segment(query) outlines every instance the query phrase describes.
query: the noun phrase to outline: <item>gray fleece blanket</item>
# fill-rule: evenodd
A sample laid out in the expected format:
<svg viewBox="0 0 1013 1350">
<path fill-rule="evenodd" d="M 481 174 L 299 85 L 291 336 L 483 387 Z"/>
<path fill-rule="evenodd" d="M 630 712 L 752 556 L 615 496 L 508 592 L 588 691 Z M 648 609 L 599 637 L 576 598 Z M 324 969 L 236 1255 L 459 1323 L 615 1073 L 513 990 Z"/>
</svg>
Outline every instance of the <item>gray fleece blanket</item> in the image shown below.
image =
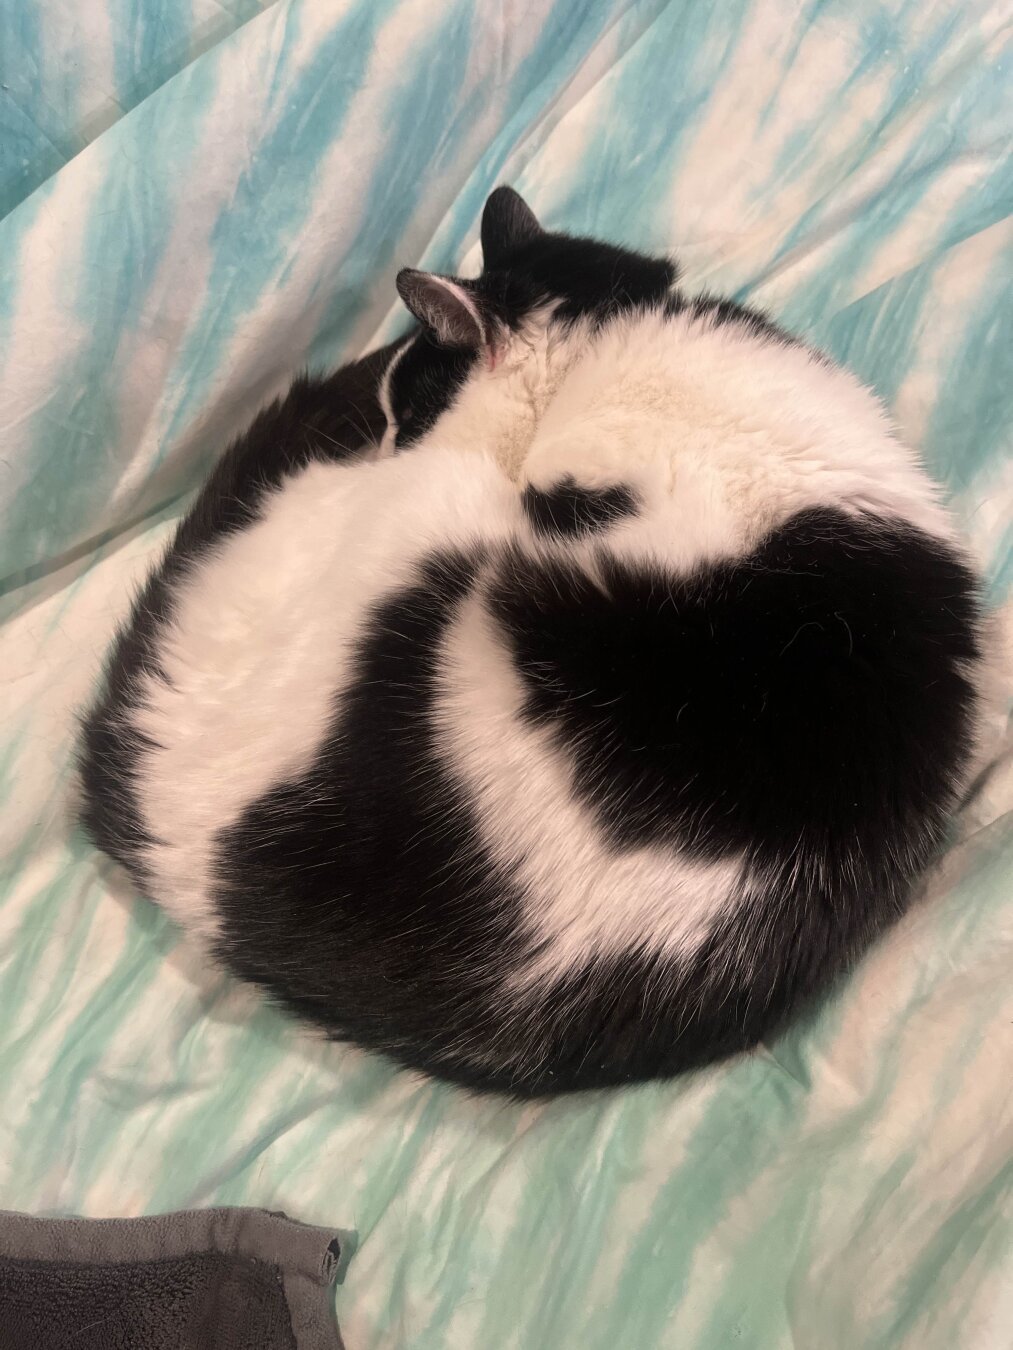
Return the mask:
<svg viewBox="0 0 1013 1350">
<path fill-rule="evenodd" d="M 213 1209 L 126 1220 L 47 1219 L 0 1211 L 0 1347 L 4 1350 L 221 1350 L 342 1350 L 330 1290 L 341 1254 L 337 1232 L 298 1224 L 283 1215 L 252 1209 Z"/>
</svg>

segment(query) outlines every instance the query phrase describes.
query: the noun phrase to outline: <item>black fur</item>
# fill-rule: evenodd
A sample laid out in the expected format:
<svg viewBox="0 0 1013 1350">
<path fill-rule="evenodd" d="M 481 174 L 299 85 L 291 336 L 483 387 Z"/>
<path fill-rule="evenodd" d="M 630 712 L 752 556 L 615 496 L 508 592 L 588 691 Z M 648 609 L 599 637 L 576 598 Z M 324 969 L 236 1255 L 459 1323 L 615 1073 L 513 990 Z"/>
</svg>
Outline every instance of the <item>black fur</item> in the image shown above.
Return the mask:
<svg viewBox="0 0 1013 1350">
<path fill-rule="evenodd" d="M 687 313 L 696 318 L 710 317 L 716 325 L 737 324 L 754 336 L 794 345 L 800 341 L 759 310 L 731 300 L 705 296 L 687 297 L 674 290 L 678 270 L 670 259 L 651 257 L 605 243 L 542 230 L 526 206 L 510 189 L 497 189 L 488 202 L 481 231 L 487 266 L 478 280 L 455 279 L 468 292 L 491 328 L 498 322 L 515 331 L 538 306 L 555 305 L 552 322 L 567 325 L 583 317 L 597 326 L 637 309 L 662 309 L 671 316 Z M 432 330 L 423 325 L 406 346 L 393 371 L 390 390 L 392 408 L 398 427 L 395 445 L 404 450 L 423 438 L 451 405 L 481 352 L 438 343 Z M 518 201 L 527 215 L 514 216 Z M 825 359 L 814 350 L 814 359 Z"/>
<path fill-rule="evenodd" d="M 824 987 L 904 908 L 912 882 L 941 841 L 954 775 L 967 755 L 972 699 L 964 665 L 975 658 L 975 585 L 946 548 L 906 527 L 814 510 L 779 528 L 747 558 L 677 579 L 641 573 L 601 554 L 604 591 L 564 564 L 494 554 L 484 587 L 529 689 L 528 717 L 554 731 L 577 765 L 576 786 L 619 850 L 670 843 L 712 860 L 744 855 L 764 884 L 740 896 L 691 963 L 628 952 L 596 959 L 518 999 L 501 984 L 525 957 L 517 885 L 486 853 L 469 804 L 443 765 L 432 710 L 443 633 L 480 575 L 478 557 L 430 558 L 415 585 L 384 604 L 366 629 L 354 685 L 314 768 L 304 779 L 273 791 L 222 837 L 217 906 L 225 921 L 221 955 L 237 973 L 268 988 L 296 1012 L 349 1039 L 456 1082 L 525 1097 L 613 1085 L 685 1070 L 757 1044 Z"/>
<path fill-rule="evenodd" d="M 552 729 L 579 767 L 574 784 L 619 848 L 670 840 L 708 859 L 745 851 L 777 866 L 791 856 L 822 860 L 831 874 L 863 888 L 880 889 L 897 871 L 898 855 L 914 847 L 906 869 L 915 872 L 938 844 L 952 800 L 950 786 L 968 751 L 974 698 L 968 668 L 978 655 L 975 636 L 979 617 L 974 578 L 947 546 L 907 525 L 825 509 L 803 512 L 775 531 L 748 556 L 676 578 L 644 573 L 602 552 L 599 569 L 604 587 L 573 566 L 515 558 L 491 599 L 528 690 L 527 717 Z"/>
<path fill-rule="evenodd" d="M 799 339 L 779 326 L 763 311 L 731 300 L 706 296 L 688 297 L 676 293 L 669 300 L 666 306 L 667 312 L 672 315 L 688 313 L 695 319 L 709 317 L 715 325 L 737 324 L 756 337 L 772 339 L 785 344 L 799 345 Z"/>
<path fill-rule="evenodd" d="M 485 270 L 475 288 L 483 304 L 502 321 L 515 328 L 535 306 L 556 301 L 555 320 L 566 323 L 584 317 L 601 322 L 621 312 L 664 304 L 669 298 L 678 272 L 671 259 L 652 257 L 597 240 L 543 230 L 526 204 L 511 188 L 498 188 L 490 197 L 484 210 L 481 233 Z"/>
<path fill-rule="evenodd" d="M 388 395 L 399 428 L 394 442 L 399 449 L 408 448 L 428 433 L 462 386 L 477 357 L 477 353 L 466 349 L 440 346 L 428 330 L 422 329 L 414 339 L 408 342 L 392 370 Z"/>
<path fill-rule="evenodd" d="M 123 712 L 134 705 L 142 675 L 155 666 L 155 646 L 159 630 L 170 615 L 174 590 L 185 572 L 217 539 L 246 527 L 255 518 L 262 496 L 312 460 L 330 461 L 353 457 L 380 439 L 386 423 L 376 397 L 379 379 L 396 347 L 392 344 L 322 379 L 305 376 L 296 380 L 285 398 L 264 409 L 221 458 L 180 525 L 162 563 L 149 578 L 128 622 L 118 635 L 108 659 L 102 692 L 84 722 L 80 761 L 84 801 L 82 823 L 96 845 L 126 867 L 141 890 L 147 885 L 139 854 L 151 842 L 141 824 L 134 792 L 138 758 L 145 748 L 144 739 L 124 725 Z"/>
<path fill-rule="evenodd" d="M 551 489 L 542 491 L 530 486 L 525 489 L 522 499 L 523 508 L 535 532 L 545 537 L 574 538 L 604 530 L 621 519 L 636 514 L 637 500 L 635 493 L 626 485 L 620 484 L 599 489 L 581 486 L 568 475 Z"/>
<path fill-rule="evenodd" d="M 531 310 L 548 302 L 556 302 L 554 321 L 565 323 L 587 317 L 599 323 L 631 310 L 664 305 L 676 278 L 676 267 L 670 260 L 649 257 L 610 244 L 554 233 L 545 232 L 513 249 L 499 268 L 485 271 L 478 284 L 478 292 L 487 308 L 510 327 L 516 328 Z"/>
<path fill-rule="evenodd" d="M 278 788 L 247 810 L 239 824 L 221 835 L 216 909 L 224 918 L 221 956 L 240 976 L 262 985 L 295 1011 L 337 1034 L 435 1073 L 470 1081 L 464 1049 L 487 1044 L 496 1029 L 495 988 L 518 949 L 519 900 L 488 858 L 465 797 L 450 776 L 436 748 L 431 710 L 443 636 L 460 603 L 471 591 L 481 560 L 478 555 L 433 556 L 420 566 L 418 581 L 380 606 L 368 624 L 358 657 L 358 672 L 314 767 L 302 780 Z"/>
<path fill-rule="evenodd" d="M 454 279 L 470 296 L 492 332 L 498 322 L 515 331 L 538 306 L 554 304 L 553 322 L 566 326 L 583 317 L 597 326 L 634 309 L 672 307 L 674 312 L 683 302 L 672 292 L 678 271 L 671 259 L 650 257 L 604 242 L 544 231 L 528 207 L 511 188 L 496 189 L 487 202 L 482 222 L 484 269 L 479 279 Z M 481 352 L 464 347 L 439 344 L 432 328 L 423 324 L 407 345 L 391 374 L 390 399 L 398 430 L 395 440 L 398 449 L 408 448 L 422 438 L 449 407 Z M 750 324 L 760 318 L 742 309 Z"/>
<path fill-rule="evenodd" d="M 481 226 L 481 242 L 484 266 L 488 270 L 509 266 L 511 258 L 518 247 L 537 238 L 544 232 L 532 210 L 514 189 L 504 185 L 492 192 L 485 205 Z"/>
<path fill-rule="evenodd" d="M 470 1085 L 529 1097 L 669 1075 L 754 1045 L 828 984 L 906 904 L 916 877 L 939 845 L 970 750 L 978 604 L 973 577 L 947 546 L 906 525 L 821 509 L 798 514 L 744 557 L 672 577 L 620 562 L 601 541 L 593 580 L 568 563 L 506 549 L 439 555 L 420 561 L 415 582 L 383 602 L 362 629 L 355 675 L 310 772 L 269 792 L 218 838 L 215 905 L 222 920 L 221 959 L 314 1023 L 412 1066 Z M 524 716 L 555 738 L 574 767 L 574 790 L 597 816 L 614 851 L 673 846 L 702 860 L 742 860 L 743 886 L 691 961 L 633 951 L 602 957 L 522 993 L 508 981 L 532 957 L 518 879 L 489 855 L 471 804 L 441 753 L 436 697 L 445 636 L 462 602 L 482 595 L 528 692 Z M 375 387 L 393 347 L 322 381 L 299 381 L 286 400 L 263 413 L 217 467 L 115 645 L 103 694 L 84 727 L 85 826 L 144 888 L 135 776 L 144 741 L 123 729 L 181 577 L 218 537 L 249 525 L 265 492 L 311 459 L 356 456 L 384 430 Z M 693 313 L 789 342 L 765 316 L 727 301 L 676 297 L 672 263 L 544 231 L 513 193 L 496 192 L 482 221 L 487 271 L 467 285 L 484 315 L 516 328 L 533 306 L 555 300 L 557 321 L 601 323 L 634 307 Z M 412 445 L 446 409 L 480 353 L 440 347 L 425 329 L 406 346 L 389 382 L 402 447 Z M 632 491 L 620 485 L 594 493 L 569 482 L 523 498 L 529 522 L 543 538 L 592 536 L 639 509 Z"/>
</svg>

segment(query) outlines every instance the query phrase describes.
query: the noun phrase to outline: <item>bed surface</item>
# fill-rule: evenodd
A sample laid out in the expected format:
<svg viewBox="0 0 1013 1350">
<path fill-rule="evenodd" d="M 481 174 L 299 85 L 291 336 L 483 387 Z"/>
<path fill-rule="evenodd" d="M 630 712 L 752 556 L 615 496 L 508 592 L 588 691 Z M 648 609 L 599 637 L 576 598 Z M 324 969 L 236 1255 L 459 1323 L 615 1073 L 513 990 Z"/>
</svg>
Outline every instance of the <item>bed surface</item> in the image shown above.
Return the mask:
<svg viewBox="0 0 1013 1350">
<path fill-rule="evenodd" d="M 233 433 L 304 364 L 328 367 L 396 333 L 395 268 L 476 266 L 478 213 L 492 186 L 512 182 L 549 225 L 678 253 L 689 289 L 713 289 L 761 304 L 872 383 L 944 485 L 985 568 L 990 603 L 1001 612 L 1011 585 L 1013 206 L 1013 10 L 1000 1 L 730 0 L 726 4 L 307 0 L 262 5 L 222 0 L 41 0 L 0 13 L 0 767 L 0 1208 L 113 1217 L 216 1204 L 262 1206 L 358 1235 L 336 1306 L 348 1348 L 623 1350 L 1008 1350 L 1013 1326 L 1013 801 L 1008 755 L 979 787 L 921 903 L 817 1014 L 753 1057 L 670 1084 L 528 1107 L 468 1098 L 312 1036 L 210 968 L 73 828 L 74 715 L 88 702 L 112 631 L 203 472 Z"/>
</svg>

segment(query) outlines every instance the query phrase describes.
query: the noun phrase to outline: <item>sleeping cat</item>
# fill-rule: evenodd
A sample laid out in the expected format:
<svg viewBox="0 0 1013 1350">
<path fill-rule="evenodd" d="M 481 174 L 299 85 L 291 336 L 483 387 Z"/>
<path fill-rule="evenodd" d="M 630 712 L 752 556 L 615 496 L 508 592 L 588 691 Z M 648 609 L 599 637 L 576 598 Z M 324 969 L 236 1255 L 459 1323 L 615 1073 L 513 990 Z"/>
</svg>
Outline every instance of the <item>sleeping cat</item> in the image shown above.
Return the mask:
<svg viewBox="0 0 1013 1350">
<path fill-rule="evenodd" d="M 936 490 L 858 381 L 750 309 L 681 294 L 672 262 L 544 230 L 518 195 L 503 187 L 490 197 L 482 220 L 483 274 L 474 281 L 404 270 L 397 289 L 421 325 L 408 338 L 319 384 L 303 381 L 255 422 L 213 474 L 119 638 L 83 739 L 84 821 L 96 843 L 229 968 L 332 1034 L 471 1087 L 530 1097 L 675 1074 L 755 1045 L 814 997 L 904 910 L 967 782 L 978 709 L 980 615 L 975 578 Z"/>
</svg>

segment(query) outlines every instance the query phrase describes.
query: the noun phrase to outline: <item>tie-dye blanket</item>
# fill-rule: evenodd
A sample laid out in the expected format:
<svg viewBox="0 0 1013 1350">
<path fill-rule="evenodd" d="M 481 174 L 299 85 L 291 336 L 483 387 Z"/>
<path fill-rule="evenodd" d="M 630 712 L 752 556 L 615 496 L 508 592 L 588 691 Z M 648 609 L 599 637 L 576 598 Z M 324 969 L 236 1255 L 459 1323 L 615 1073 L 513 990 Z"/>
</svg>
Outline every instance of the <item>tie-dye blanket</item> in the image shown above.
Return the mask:
<svg viewBox="0 0 1013 1350">
<path fill-rule="evenodd" d="M 323 1044 L 210 969 L 73 829 L 74 714 L 87 699 L 113 626 L 201 473 L 232 432 L 302 364 L 332 364 L 393 332 L 395 266 L 474 264 L 477 215 L 491 186 L 512 181 L 550 225 L 678 251 L 688 283 L 761 302 L 876 386 L 946 487 L 981 557 L 997 607 L 1010 582 L 1012 270 L 1011 9 L 1003 0 L 487 0 L 94 0 L 8 0 L 0 6 L 0 570 L 4 578 L 0 734 L 0 1207 L 115 1217 L 214 1204 L 262 1206 L 359 1235 L 337 1306 L 348 1347 L 747 1350 L 1006 1350 L 1013 1341 L 1013 833 L 1001 764 L 981 786 L 921 904 L 820 1013 L 754 1057 L 674 1083 L 521 1109 L 415 1080 L 355 1051 Z"/>
</svg>

